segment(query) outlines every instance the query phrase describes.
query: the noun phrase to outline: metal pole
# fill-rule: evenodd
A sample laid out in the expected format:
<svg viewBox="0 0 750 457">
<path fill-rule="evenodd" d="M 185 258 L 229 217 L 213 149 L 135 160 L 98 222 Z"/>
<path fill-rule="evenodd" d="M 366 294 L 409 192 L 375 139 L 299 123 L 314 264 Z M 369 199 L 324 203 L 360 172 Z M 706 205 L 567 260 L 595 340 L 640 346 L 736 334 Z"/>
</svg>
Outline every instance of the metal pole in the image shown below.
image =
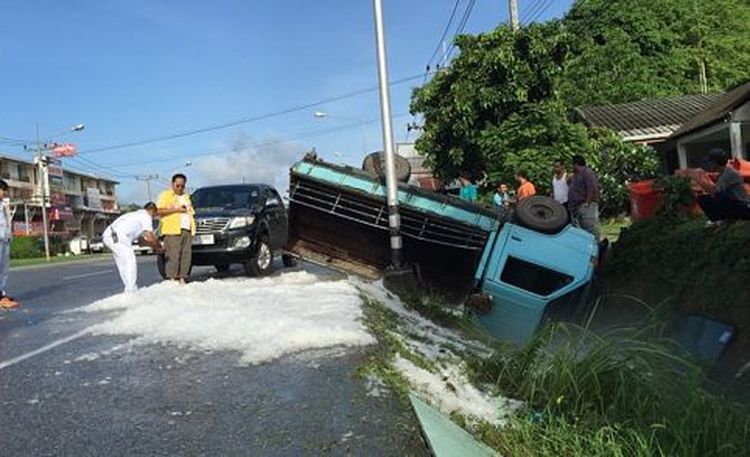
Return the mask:
<svg viewBox="0 0 750 457">
<path fill-rule="evenodd" d="M 517 6 L 517 0 L 509 0 L 509 10 L 512 30 L 516 32 L 519 28 L 519 24 Z"/>
<path fill-rule="evenodd" d="M 46 184 L 47 176 L 45 172 L 42 153 L 42 147 L 39 132 L 39 126 L 37 122 L 36 127 L 37 151 L 37 157 L 39 169 L 39 173 L 41 196 L 41 202 L 43 225 L 43 232 L 46 261 L 50 261 L 49 235 L 48 230 L 48 219 L 46 205 L 47 201 L 46 194 Z"/>
<path fill-rule="evenodd" d="M 391 258 L 392 266 L 399 268 L 402 264 L 403 256 L 402 251 L 403 247 L 400 231 L 400 219 L 398 209 L 398 185 L 395 166 L 395 147 L 393 139 L 387 61 L 386 47 L 383 22 L 382 0 L 374 0 L 374 8 L 377 56 L 382 129 L 386 167 L 386 181 L 390 236 Z"/>
</svg>

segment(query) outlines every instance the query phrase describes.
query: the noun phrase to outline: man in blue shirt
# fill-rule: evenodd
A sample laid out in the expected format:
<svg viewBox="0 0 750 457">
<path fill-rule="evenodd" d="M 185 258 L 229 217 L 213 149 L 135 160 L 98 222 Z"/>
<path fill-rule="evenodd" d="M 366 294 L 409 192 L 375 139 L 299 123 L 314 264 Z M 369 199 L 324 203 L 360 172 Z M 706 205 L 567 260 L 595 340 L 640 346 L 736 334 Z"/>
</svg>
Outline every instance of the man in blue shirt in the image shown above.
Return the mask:
<svg viewBox="0 0 750 457">
<path fill-rule="evenodd" d="M 473 202 L 477 200 L 478 193 L 477 192 L 477 188 L 471 181 L 471 175 L 467 172 L 462 172 L 459 177 L 459 180 L 461 184 L 459 195 L 459 199 L 466 201 Z"/>
<path fill-rule="evenodd" d="M 493 203 L 496 208 L 505 208 L 509 207 L 512 202 L 512 198 L 509 192 L 508 185 L 504 183 L 498 183 L 497 185 L 496 192 L 493 197 Z"/>
</svg>

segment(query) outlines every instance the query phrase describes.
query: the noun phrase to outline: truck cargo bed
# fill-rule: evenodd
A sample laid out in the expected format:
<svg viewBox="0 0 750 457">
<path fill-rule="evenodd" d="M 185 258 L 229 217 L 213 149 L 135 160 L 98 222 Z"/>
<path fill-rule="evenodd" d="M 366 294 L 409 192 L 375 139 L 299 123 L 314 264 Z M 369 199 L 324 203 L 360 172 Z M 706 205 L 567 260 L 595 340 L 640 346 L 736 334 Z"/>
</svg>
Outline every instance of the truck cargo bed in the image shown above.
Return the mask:
<svg viewBox="0 0 750 457">
<path fill-rule="evenodd" d="M 306 160 L 295 164 L 291 171 L 290 182 L 290 251 L 306 259 L 369 278 L 377 278 L 390 262 L 388 219 L 385 185 L 357 169 L 337 166 L 314 160 Z M 475 270 L 490 231 L 495 229 L 502 221 L 504 214 L 464 202 L 455 198 L 425 191 L 412 186 L 400 185 L 398 190 L 405 261 L 418 266 L 424 280 L 431 285 L 454 291 L 462 291 L 470 287 Z"/>
</svg>

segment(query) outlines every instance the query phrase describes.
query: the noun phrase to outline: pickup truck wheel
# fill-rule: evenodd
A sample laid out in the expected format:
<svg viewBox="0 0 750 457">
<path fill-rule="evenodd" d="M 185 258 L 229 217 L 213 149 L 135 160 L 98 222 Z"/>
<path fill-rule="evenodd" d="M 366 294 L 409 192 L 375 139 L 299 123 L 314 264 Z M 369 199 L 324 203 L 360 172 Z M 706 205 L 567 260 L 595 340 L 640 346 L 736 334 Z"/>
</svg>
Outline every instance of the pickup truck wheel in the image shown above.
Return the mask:
<svg viewBox="0 0 750 457">
<path fill-rule="evenodd" d="M 530 229 L 545 233 L 556 233 L 563 229 L 568 223 L 568 214 L 565 207 L 550 197 L 540 196 L 531 196 L 519 202 L 515 210 L 515 216 L 518 223 L 523 226 Z"/>
<path fill-rule="evenodd" d="M 296 258 L 289 254 L 283 254 L 282 256 L 282 260 L 284 267 L 288 268 L 292 268 L 296 266 L 297 262 Z"/>
<path fill-rule="evenodd" d="M 268 274 L 271 272 L 273 264 L 273 252 L 271 248 L 269 240 L 267 236 L 261 236 L 258 241 L 257 249 L 255 254 L 248 262 L 244 264 L 245 273 L 250 276 L 263 276 Z"/>
</svg>

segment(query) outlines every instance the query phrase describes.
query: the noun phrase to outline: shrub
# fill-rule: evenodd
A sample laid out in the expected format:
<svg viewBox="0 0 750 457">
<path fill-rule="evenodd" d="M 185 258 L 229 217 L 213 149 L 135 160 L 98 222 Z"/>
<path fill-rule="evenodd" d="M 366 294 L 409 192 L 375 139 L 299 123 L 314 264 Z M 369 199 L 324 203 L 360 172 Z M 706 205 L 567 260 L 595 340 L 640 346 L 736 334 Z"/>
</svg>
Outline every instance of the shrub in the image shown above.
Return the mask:
<svg viewBox="0 0 750 457">
<path fill-rule="evenodd" d="M 22 236 L 13 238 L 11 242 L 10 257 L 16 259 L 41 257 L 43 254 L 43 248 L 41 242 L 41 238 L 36 236 Z"/>
</svg>

